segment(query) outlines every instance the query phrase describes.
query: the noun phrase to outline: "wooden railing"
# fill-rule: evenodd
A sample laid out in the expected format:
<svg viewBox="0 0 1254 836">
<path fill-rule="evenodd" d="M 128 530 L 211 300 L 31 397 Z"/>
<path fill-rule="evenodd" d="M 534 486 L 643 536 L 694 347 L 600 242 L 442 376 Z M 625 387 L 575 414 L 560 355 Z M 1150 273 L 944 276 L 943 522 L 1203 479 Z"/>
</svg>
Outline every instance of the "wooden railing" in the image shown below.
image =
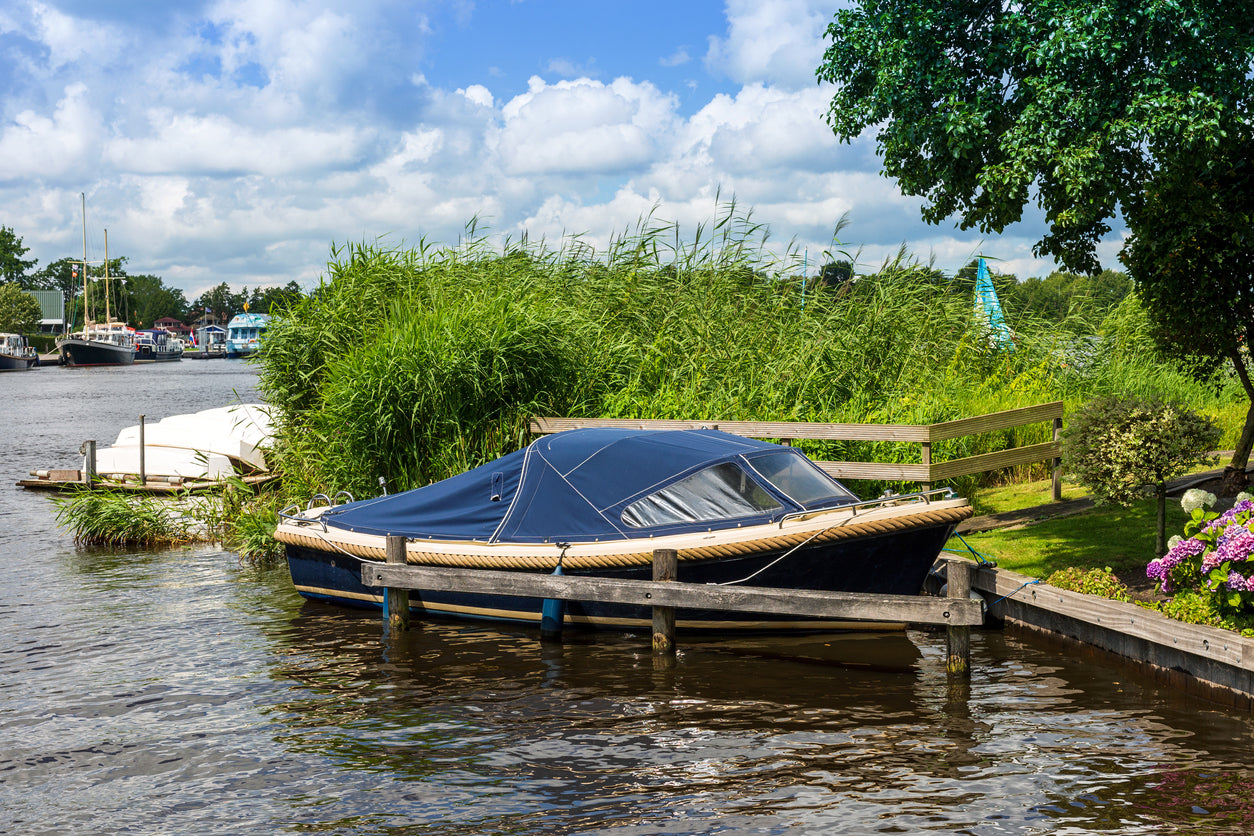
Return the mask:
<svg viewBox="0 0 1254 836">
<path fill-rule="evenodd" d="M 920 464 L 872 462 L 822 461 L 815 464 L 837 479 L 904 481 L 920 482 L 927 489 L 932 483 L 962 476 L 1053 459 L 1053 500 L 1061 500 L 1061 451 L 1059 439 L 1062 425 L 1063 402 L 1055 402 L 930 425 L 834 424 L 827 423 L 620 419 L 592 419 L 547 417 L 533 418 L 530 425 L 531 434 L 539 435 L 586 427 L 614 427 L 634 429 L 715 429 L 747 437 L 778 440 L 788 445 L 800 440 L 876 441 L 920 444 Z M 1050 441 L 940 462 L 932 462 L 932 444 L 939 441 L 1033 424 L 1052 421 L 1053 437 Z"/>
</svg>

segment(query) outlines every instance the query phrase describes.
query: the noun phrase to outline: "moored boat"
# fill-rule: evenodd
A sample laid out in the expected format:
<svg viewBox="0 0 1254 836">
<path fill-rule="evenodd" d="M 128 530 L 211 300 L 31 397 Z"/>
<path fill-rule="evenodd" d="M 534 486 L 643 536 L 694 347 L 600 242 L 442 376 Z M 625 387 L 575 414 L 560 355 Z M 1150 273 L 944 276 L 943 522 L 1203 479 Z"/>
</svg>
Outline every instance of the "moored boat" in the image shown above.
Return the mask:
<svg viewBox="0 0 1254 836">
<path fill-rule="evenodd" d="M 133 365 L 136 358 L 135 331 L 124 323 L 114 321 L 106 323 L 90 323 L 84 330 L 56 341 L 63 365 L 78 366 Z"/>
<path fill-rule="evenodd" d="M 85 202 L 85 194 L 83 198 L 83 261 L 76 266 L 75 270 L 81 269 L 83 280 L 83 330 L 56 341 L 61 364 L 72 366 L 96 366 L 133 365 L 136 357 L 135 329 L 125 323 L 114 320 L 110 308 L 109 272 L 107 230 L 105 234 L 104 283 L 104 298 L 105 318 L 103 322 L 93 322 L 91 300 L 89 292 Z"/>
<path fill-rule="evenodd" d="M 234 316 L 228 324 L 225 344 L 226 356 L 235 358 L 249 356 L 258 350 L 271 318 L 266 314 L 244 313 Z"/>
<path fill-rule="evenodd" d="M 184 352 L 182 341 L 164 329 L 144 329 L 136 331 L 136 362 L 153 361 L 167 361 L 180 360 Z"/>
<path fill-rule="evenodd" d="M 934 561 L 958 522 L 972 514 L 969 503 L 944 490 L 863 502 L 794 449 L 711 430 L 653 431 L 586 429 L 550 435 L 509 456 L 438 483 L 404 493 L 330 506 L 284 509 L 274 537 L 284 543 L 293 584 L 304 597 L 360 607 L 381 606 L 381 590 L 361 585 L 362 564 L 385 560 L 387 535 L 404 535 L 409 564 L 551 573 L 645 580 L 651 578 L 653 550 L 676 549 L 681 582 L 892 594 L 918 594 Z M 539 624 L 543 601 L 515 596 L 424 592 L 411 595 L 411 608 L 422 614 Z M 865 628 L 867 624 L 754 616 L 681 609 L 677 615 L 681 629 L 779 631 Z M 569 602 L 564 619 L 570 624 L 604 629 L 648 629 L 652 613 L 644 606 Z"/>
<path fill-rule="evenodd" d="M 22 335 L 7 333 L 0 333 L 0 371 L 15 371 L 29 369 L 38 364 L 38 355 L 35 348 L 28 345 Z"/>
</svg>

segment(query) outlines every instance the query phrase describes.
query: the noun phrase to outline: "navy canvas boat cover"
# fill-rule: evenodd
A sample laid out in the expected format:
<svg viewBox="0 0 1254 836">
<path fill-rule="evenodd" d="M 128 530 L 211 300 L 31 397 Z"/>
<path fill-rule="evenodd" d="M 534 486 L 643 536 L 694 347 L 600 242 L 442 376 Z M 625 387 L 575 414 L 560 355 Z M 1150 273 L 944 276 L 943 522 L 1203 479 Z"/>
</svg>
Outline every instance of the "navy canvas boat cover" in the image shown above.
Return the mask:
<svg viewBox="0 0 1254 836">
<path fill-rule="evenodd" d="M 624 539 L 765 522 L 791 512 L 858 501 L 855 497 L 794 449 L 713 430 L 652 431 L 600 428 L 568 431 L 540 438 L 524 449 L 454 477 L 407 492 L 349 503 L 324 512 L 322 518 L 328 526 L 381 536 L 392 534 L 418 539 L 522 543 L 570 543 Z"/>
</svg>

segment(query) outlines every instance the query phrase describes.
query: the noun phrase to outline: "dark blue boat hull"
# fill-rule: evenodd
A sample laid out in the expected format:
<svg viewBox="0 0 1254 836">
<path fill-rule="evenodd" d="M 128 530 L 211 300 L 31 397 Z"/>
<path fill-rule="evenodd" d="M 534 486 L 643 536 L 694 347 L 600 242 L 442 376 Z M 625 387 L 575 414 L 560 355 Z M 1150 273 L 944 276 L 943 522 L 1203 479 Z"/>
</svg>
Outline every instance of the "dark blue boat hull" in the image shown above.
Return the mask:
<svg viewBox="0 0 1254 836">
<path fill-rule="evenodd" d="M 680 562 L 677 580 L 703 584 L 739 583 L 748 586 L 907 595 L 918 594 L 931 567 L 956 525 L 948 523 L 803 547 L 781 559 L 779 552 L 766 552 L 742 557 Z M 324 551 L 290 544 L 286 546 L 289 569 L 295 587 L 304 597 L 354 607 L 379 609 L 382 605 L 382 590 L 361 584 L 361 560 L 340 552 Z M 410 598 L 413 615 L 482 620 L 539 625 L 543 600 L 494 595 L 411 591 Z M 792 617 L 681 609 L 676 614 L 680 628 L 716 631 L 805 631 L 868 628 L 868 622 L 836 622 Z M 646 630 L 651 628 L 651 608 L 641 606 L 569 601 L 564 609 L 567 626 L 619 630 Z M 652 579 L 651 565 L 612 570 L 580 571 L 565 570 L 567 574 L 639 580 Z"/>
</svg>

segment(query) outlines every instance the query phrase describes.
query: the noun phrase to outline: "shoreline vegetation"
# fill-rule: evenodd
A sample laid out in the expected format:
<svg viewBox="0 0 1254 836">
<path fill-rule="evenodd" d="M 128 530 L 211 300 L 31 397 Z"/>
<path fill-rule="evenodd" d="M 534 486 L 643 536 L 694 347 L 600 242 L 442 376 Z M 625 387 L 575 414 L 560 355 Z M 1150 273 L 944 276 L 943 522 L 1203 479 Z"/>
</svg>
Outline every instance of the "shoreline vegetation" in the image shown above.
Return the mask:
<svg viewBox="0 0 1254 836">
<path fill-rule="evenodd" d="M 464 471 L 521 447 L 534 416 L 927 424 L 1059 400 L 1070 410 L 1099 395 L 1146 396 L 1177 402 L 1212 418 L 1223 430 L 1220 447 L 1233 448 L 1249 404 L 1238 380 L 1223 368 L 1204 384 L 1153 349 L 1147 318 L 1133 293 L 1115 301 L 1081 291 L 1046 313 L 1002 297 L 1014 348 L 999 348 L 973 314 L 974 275 L 948 276 L 905 252 L 864 274 L 836 269 L 805 277 L 798 252 L 769 256 L 769 231 L 729 202 L 712 221 L 690 232 L 646 218 L 598 251 L 577 235 L 552 245 L 523 238 L 494 246 L 472 221 L 458 245 L 361 243 L 333 246 L 324 281 L 314 292 L 275 314 L 258 362 L 260 394 L 277 412 L 276 459 L 283 490 L 244 498 L 227 531 L 246 558 L 278 554 L 266 541 L 278 507 L 345 490 L 358 498 L 411 489 Z M 1032 563 L 1028 541 L 1037 537 L 1045 565 L 1086 571 L 1116 569 L 1107 555 L 1113 543 L 1129 543 L 1114 575 L 1117 580 L 1152 559 L 1154 525 L 1137 506 L 1044 522 L 1016 533 L 998 532 L 967 538 L 977 550 L 989 549 L 1007 569 Z M 998 509 L 1000 493 L 1047 477 L 1047 463 L 956 479 L 950 485 L 973 500 L 977 515 Z M 1050 440 L 1051 428 L 1043 425 L 969 436 L 933 446 L 935 462 Z M 896 462 L 918 452 L 903 445 L 868 442 L 805 442 L 801 448 L 814 459 Z M 914 485 L 855 481 L 848 486 L 864 498 Z"/>
</svg>

